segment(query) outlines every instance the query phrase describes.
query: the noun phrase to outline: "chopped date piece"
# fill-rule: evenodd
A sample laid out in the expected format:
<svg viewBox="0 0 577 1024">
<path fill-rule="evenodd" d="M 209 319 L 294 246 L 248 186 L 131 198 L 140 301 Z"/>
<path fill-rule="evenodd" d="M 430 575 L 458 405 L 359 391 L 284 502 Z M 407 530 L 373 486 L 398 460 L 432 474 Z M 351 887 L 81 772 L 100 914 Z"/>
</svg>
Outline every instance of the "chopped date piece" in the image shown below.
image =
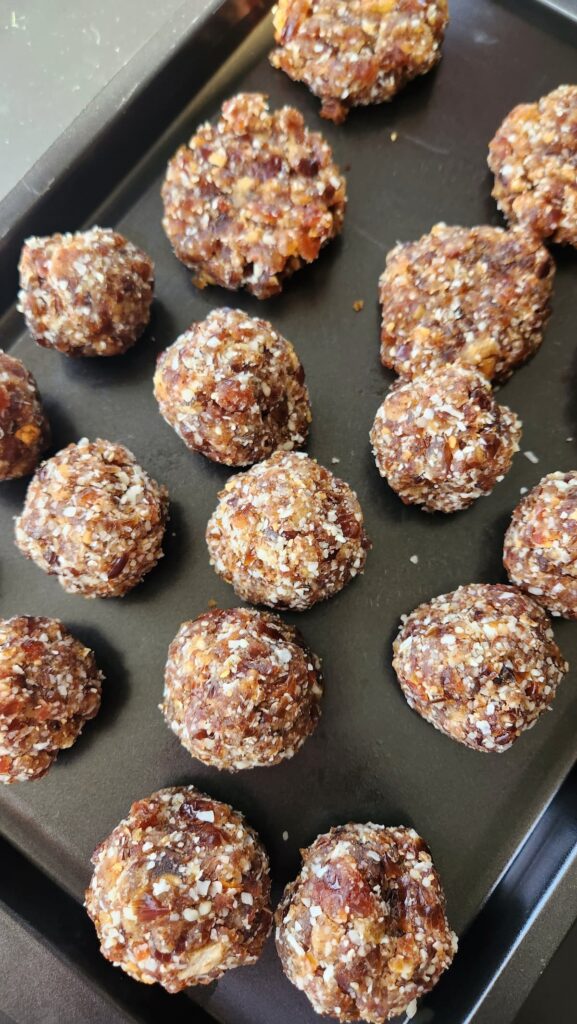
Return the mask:
<svg viewBox="0 0 577 1024">
<path fill-rule="evenodd" d="M 137 980 L 149 984 L 158 983 L 173 994 L 191 985 L 212 983 L 230 969 L 256 962 L 271 928 L 269 861 L 257 835 L 246 823 L 242 814 L 188 786 L 163 789 L 133 804 L 128 815 L 97 848 L 93 856 L 94 871 L 86 896 L 86 908 L 96 927 L 102 955 Z"/>
<path fill-rule="evenodd" d="M 457 939 L 447 923 L 443 888 L 424 842 L 412 828 L 390 828 L 370 823 L 341 825 L 318 837 L 303 854 L 302 870 L 296 880 L 288 885 L 275 915 L 277 949 L 285 972 L 290 981 L 306 994 L 316 1012 L 344 1022 L 364 1021 L 379 1024 L 412 1009 L 414 1001 L 434 987 L 443 971 L 449 967 L 457 949 Z"/>
<path fill-rule="evenodd" d="M 282 70 L 295 81 L 304 82 L 321 101 L 321 115 L 339 124 L 345 120 L 351 107 L 381 103 L 389 100 L 412 79 L 429 71 L 438 63 L 448 18 L 447 0 L 279 0 L 274 9 L 273 21 L 277 46 L 269 58 L 273 66 Z"/>
<path fill-rule="evenodd" d="M 421 605 L 404 620 L 394 643 L 393 665 L 408 704 L 437 729 L 474 750 L 485 752 L 500 752 L 509 748 L 552 704 L 558 686 L 568 668 L 555 641 L 548 616 L 537 602 L 512 585 L 470 584 Z"/>
<path fill-rule="evenodd" d="M 192 755 L 206 764 L 231 771 L 276 764 L 293 756 L 316 727 L 320 714 L 322 683 L 319 659 L 307 648 L 298 631 L 275 615 L 254 610 L 238 609 L 214 610 L 182 625 L 170 646 L 166 667 L 163 712 L 169 725 Z"/>
<path fill-rule="evenodd" d="M 76 640 L 59 620 L 42 617 L 20 616 L 0 621 L 0 784 L 39 779 L 48 771 L 61 749 L 72 746 L 80 734 L 85 723 L 96 715 L 100 707 L 102 675 L 96 665 L 93 652 Z"/>
<path fill-rule="evenodd" d="M 20 477 L 33 472 L 50 442 L 50 427 L 42 406 L 35 379 L 20 360 L 0 350 L 0 480 L 6 480 Z"/>
<path fill-rule="evenodd" d="M 206 536 L 211 562 L 218 574 L 231 583 L 239 597 L 253 603 L 282 608 L 305 609 L 337 593 L 355 576 L 363 571 L 370 542 L 364 533 L 362 512 L 356 496 L 348 485 L 302 453 L 277 453 L 269 459 L 230 479 L 219 496 L 220 501 L 208 524 Z"/>
<path fill-rule="evenodd" d="M 346 204 L 346 184 L 322 135 L 308 130 L 300 113 L 289 106 L 270 113 L 264 94 L 239 94 L 223 104 L 220 119 L 213 125 L 208 122 L 200 126 L 188 144 L 181 147 L 170 161 L 162 190 L 164 209 L 163 226 L 177 257 L 193 272 L 193 282 L 200 288 L 212 284 L 235 290 L 243 287 L 260 299 L 281 292 L 284 280 L 305 264 L 315 261 L 324 245 L 341 232 Z"/>
</svg>

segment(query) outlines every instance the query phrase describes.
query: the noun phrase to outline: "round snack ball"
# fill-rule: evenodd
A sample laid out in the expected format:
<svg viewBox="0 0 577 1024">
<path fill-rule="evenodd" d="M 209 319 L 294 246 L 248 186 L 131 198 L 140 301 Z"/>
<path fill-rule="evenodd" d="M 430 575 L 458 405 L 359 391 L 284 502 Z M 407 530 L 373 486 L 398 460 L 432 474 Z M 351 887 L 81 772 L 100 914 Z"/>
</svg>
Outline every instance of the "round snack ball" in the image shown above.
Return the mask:
<svg viewBox="0 0 577 1024">
<path fill-rule="evenodd" d="M 391 0 L 378 3 L 368 0 L 279 0 L 274 10 L 275 40 L 279 47 L 269 56 L 273 66 L 281 69 L 294 80 L 304 82 L 322 102 L 321 115 L 337 123 L 343 122 L 352 106 L 375 104 L 390 100 L 410 80 L 431 70 L 440 60 L 442 43 L 448 20 L 447 0 Z"/>
<path fill-rule="evenodd" d="M 166 667 L 163 712 L 169 725 L 190 753 L 206 764 L 231 771 L 276 764 L 293 756 L 316 727 L 320 714 L 322 683 L 319 659 L 308 649 L 298 631 L 275 615 L 254 610 L 236 608 L 211 611 L 181 626 L 170 647 Z"/>
<path fill-rule="evenodd" d="M 422 605 L 404 619 L 394 644 L 393 666 L 409 706 L 443 733 L 473 749 L 484 752 L 507 750 L 525 729 L 530 729 L 553 701 L 557 687 L 568 667 L 556 645 L 548 617 L 536 602 L 515 587 L 489 584 L 470 584 Z"/>
<path fill-rule="evenodd" d="M 94 872 L 86 896 L 86 908 L 96 927 L 103 956 L 137 980 L 149 984 L 157 982 L 173 994 L 191 985 L 210 984 L 230 969 L 256 962 L 271 928 L 269 862 L 261 841 L 239 812 L 188 787 L 165 788 L 133 804 L 128 815 L 97 848 L 93 856 Z"/>
<path fill-rule="evenodd" d="M 505 537 L 504 562 L 510 580 L 531 594 L 554 615 L 577 620 L 577 470 L 565 473 L 557 472 L 545 476 L 535 488 L 521 500 L 515 510 Z"/>
<path fill-rule="evenodd" d="M 508 221 L 521 224 L 538 238 L 577 247 L 577 85 L 563 85 L 536 102 L 518 105 L 506 117 L 490 144 L 488 163 L 495 176 L 493 195 Z"/>
<path fill-rule="evenodd" d="M 267 321 L 251 317 L 239 310 L 220 309 L 212 312 L 204 321 L 196 323 L 160 356 L 154 380 L 155 394 L 163 417 L 176 431 L 189 448 L 202 453 L 214 461 L 231 466 L 245 466 L 266 458 L 276 449 L 290 450 L 303 444 L 307 436 L 311 415 L 304 371 L 292 345 L 275 331 Z"/>
<path fill-rule="evenodd" d="M 50 442 L 50 427 L 43 410 L 35 379 L 20 360 L 0 350 L 0 480 L 7 480 L 23 476 L 33 472 L 43 451 L 47 448 Z"/>
<path fill-rule="evenodd" d="M 94 717 L 100 708 L 102 674 L 97 668 L 93 653 L 76 639 L 60 621 L 42 617 L 20 616 L 0 620 L 0 783 L 10 783 L 40 778 L 47 772 L 61 750 L 72 746 L 80 734 L 86 721 Z"/>
<path fill-rule="evenodd" d="M 363 529 L 363 515 L 356 496 L 349 486 L 303 453 L 277 453 L 269 459 L 230 479 L 219 496 L 220 501 L 208 524 L 206 536 L 211 562 L 218 574 L 232 584 L 239 597 L 254 604 L 302 610 L 336 594 L 355 576 L 363 570 L 370 543 Z"/>
<path fill-rule="evenodd" d="M 40 345 L 74 356 L 115 356 L 123 353 L 135 343 L 149 322 L 154 283 L 154 264 L 148 255 L 117 232 L 93 226 L 89 231 L 40 238 L 32 237 L 25 242 L 20 261 L 20 278 L 19 309 L 24 315 L 31 334 Z"/>
<path fill-rule="evenodd" d="M 346 203 L 346 183 L 333 161 L 332 151 L 320 133 L 309 132 L 299 111 L 288 106 L 270 113 L 264 94 L 240 94 L 225 102 L 217 124 L 203 123 L 187 145 L 181 147 L 169 163 L 162 191 L 164 206 L 163 226 L 178 259 L 193 271 L 193 282 L 201 289 L 210 283 L 234 290 L 244 287 L 258 298 L 266 298 L 281 291 L 285 279 L 318 256 L 322 247 L 341 231 Z"/>
<path fill-rule="evenodd" d="M 380 280 L 380 301 L 382 305 L 381 358 L 384 365 L 407 377 L 413 377 L 428 369 L 455 362 L 479 369 L 489 379 L 504 380 L 539 348 L 550 309 L 550 299 L 555 268 L 549 252 L 524 229 L 505 230 L 488 226 L 470 228 L 452 227 L 440 223 L 418 241 L 400 244 L 388 254 L 385 270 Z"/>
<path fill-rule="evenodd" d="M 411 381 L 399 379 L 392 387 L 377 413 L 370 436 L 378 470 L 406 504 L 422 505 L 425 510 L 449 513 L 466 508 L 477 498 L 490 492 L 509 470 L 521 436 L 521 423 L 512 410 L 495 402 L 490 384 L 478 371 L 456 365 L 428 371 Z"/>
<path fill-rule="evenodd" d="M 303 863 L 299 877 L 288 885 L 275 915 L 277 950 L 288 979 L 306 994 L 316 1012 L 343 1022 L 363 1021 L 379 1024 L 405 1012 L 411 1017 L 415 1011 L 415 1000 L 433 988 L 443 971 L 449 968 L 457 948 L 457 939 L 447 922 L 443 889 L 426 844 L 413 829 L 368 823 L 339 826 L 318 837 L 308 849 L 302 851 Z"/>
<path fill-rule="evenodd" d="M 22 514 L 16 521 L 16 542 L 21 551 L 47 573 L 56 576 L 65 590 L 89 597 L 116 597 L 124 595 L 141 581 L 162 556 L 162 541 L 168 513 L 168 498 L 166 489 L 155 482 L 137 463 L 133 455 L 122 445 L 98 439 L 93 442 L 84 439 L 70 445 L 42 464 L 29 485 Z"/>
</svg>

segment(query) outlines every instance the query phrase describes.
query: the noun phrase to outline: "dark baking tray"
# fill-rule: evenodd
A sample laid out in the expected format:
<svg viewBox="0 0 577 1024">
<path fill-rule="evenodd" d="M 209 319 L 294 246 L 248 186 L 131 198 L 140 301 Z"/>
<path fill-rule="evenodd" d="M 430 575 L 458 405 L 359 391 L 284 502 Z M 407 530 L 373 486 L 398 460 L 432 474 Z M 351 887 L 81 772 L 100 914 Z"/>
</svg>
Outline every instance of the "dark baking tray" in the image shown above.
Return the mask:
<svg viewBox="0 0 577 1024">
<path fill-rule="evenodd" d="M 412 824 L 426 837 L 445 882 L 450 920 L 464 939 L 456 963 L 418 1013 L 418 1020 L 457 1024 L 474 1019 L 505 1024 L 571 922 L 575 872 L 577 804 L 577 694 L 572 673 L 563 683 L 553 711 L 504 756 L 480 756 L 442 737 L 407 708 L 390 667 L 390 644 L 400 616 L 423 600 L 469 581 L 504 579 L 500 558 L 504 528 L 521 491 L 550 470 L 574 468 L 576 460 L 575 254 L 559 252 L 553 315 L 541 353 L 507 383 L 502 396 L 524 419 L 523 450 L 536 453 L 538 465 L 521 455 L 496 492 L 465 513 L 443 519 L 405 508 L 378 477 L 369 452 L 368 427 L 392 377 L 379 367 L 376 285 L 388 249 L 399 239 L 416 238 L 438 220 L 461 224 L 499 223 L 485 162 L 487 142 L 509 108 L 575 77 L 577 25 L 538 4 L 457 0 L 439 71 L 412 85 L 392 105 L 354 112 L 343 128 L 321 122 L 315 98 L 267 65 L 270 31 L 264 4 L 239 1 L 214 4 L 205 18 L 186 27 L 186 3 L 175 22 L 147 47 L 73 130 L 1 206 L 2 344 L 19 354 L 36 375 L 53 424 L 56 449 L 83 435 L 120 439 L 169 490 L 173 507 L 164 560 L 139 588 L 122 601 L 88 601 L 68 595 L 17 552 L 12 542 L 12 518 L 21 508 L 26 482 L 3 485 L 0 497 L 0 611 L 59 616 L 94 648 L 107 677 L 101 714 L 42 782 L 3 789 L 0 810 L 4 846 L 0 888 L 4 909 L 58 956 L 90 990 L 105 995 L 111 1020 L 218 1020 L 231 1024 L 310 1024 L 316 1019 L 306 1001 L 283 977 L 271 943 L 257 966 L 233 972 L 216 985 L 175 997 L 133 983 L 98 957 L 94 935 L 78 903 L 90 874 L 90 851 L 138 798 L 163 785 L 190 781 L 243 810 L 262 836 L 271 856 L 275 893 L 298 871 L 299 849 L 332 824 L 353 819 Z M 226 606 L 238 602 L 209 566 L 202 534 L 228 471 L 190 453 L 159 417 L 150 387 L 156 356 L 177 334 L 216 305 L 232 304 L 267 317 L 296 344 L 307 371 L 315 417 L 309 451 L 357 488 L 374 546 L 364 575 L 337 598 L 304 614 L 290 616 L 324 660 L 327 687 L 321 728 L 291 763 L 229 777 L 192 761 L 169 732 L 158 710 L 166 649 L 180 622 L 203 611 L 211 598 Z M 314 265 L 295 276 L 282 296 L 265 303 L 213 289 L 198 292 L 173 256 L 161 229 L 159 187 L 167 158 L 203 117 L 214 115 L 222 99 L 240 89 L 266 91 L 273 105 L 296 104 L 312 127 L 322 127 L 349 179 L 349 204 L 344 234 Z M 40 349 L 26 336 L 14 307 L 16 255 L 24 235 L 95 222 L 116 226 L 153 255 L 157 268 L 157 297 L 150 331 L 133 351 L 118 360 L 73 361 Z M 577 627 L 560 621 L 555 630 L 567 658 L 577 664 Z M 518 965 L 502 995 L 508 963 Z M 366 300 L 362 313 L 352 311 L 357 298 Z M 541 935 L 535 950 L 526 934 Z"/>
</svg>

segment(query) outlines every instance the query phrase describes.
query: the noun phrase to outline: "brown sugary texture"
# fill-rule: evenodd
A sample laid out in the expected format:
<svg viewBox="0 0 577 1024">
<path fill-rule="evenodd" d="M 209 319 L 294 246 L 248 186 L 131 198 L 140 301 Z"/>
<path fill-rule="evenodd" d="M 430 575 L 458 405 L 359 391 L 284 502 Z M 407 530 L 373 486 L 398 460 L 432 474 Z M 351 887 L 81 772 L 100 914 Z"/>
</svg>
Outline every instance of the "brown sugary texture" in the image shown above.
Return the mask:
<svg viewBox="0 0 577 1024">
<path fill-rule="evenodd" d="M 176 431 L 189 448 L 202 453 L 214 461 L 231 466 L 244 466 L 260 461 L 277 449 L 289 450 L 304 444 L 312 417 L 303 368 L 291 343 L 278 334 L 267 321 L 251 317 L 241 311 L 226 308 L 212 311 L 204 321 L 196 323 L 160 356 L 154 380 L 155 394 L 163 417 Z"/>
<path fill-rule="evenodd" d="M 418 241 L 400 244 L 388 254 L 385 270 L 380 280 L 380 301 L 382 305 L 381 358 L 384 365 L 407 377 L 413 377 L 427 369 L 455 362 L 479 369 L 488 379 L 503 380 L 532 355 L 541 345 L 543 328 L 548 318 L 555 265 L 546 249 L 524 229 L 505 230 L 488 226 L 469 228 L 453 227 L 440 223 Z"/>
<path fill-rule="evenodd" d="M 47 772 L 61 749 L 72 746 L 80 734 L 86 721 L 94 717 L 100 708 L 102 674 L 96 666 L 93 652 L 77 641 L 60 621 L 41 617 L 20 616 L 0 621 L 0 783 L 10 783 L 40 778 Z"/>
<path fill-rule="evenodd" d="M 50 575 L 55 575 L 65 590 L 88 597 L 115 597 L 124 595 L 141 581 L 162 556 L 162 541 L 168 513 L 168 497 L 166 489 L 150 478 L 124 446 L 100 439 L 91 442 L 84 440 L 70 445 L 42 464 L 29 485 L 22 514 L 16 521 L 16 544 L 24 554 Z"/>
<path fill-rule="evenodd" d="M 115 356 L 123 353 L 135 343 L 148 324 L 154 286 L 154 264 L 148 255 L 115 231 L 94 227 L 88 231 L 40 238 L 32 237 L 25 242 L 20 259 L 20 278 L 19 309 L 24 315 L 31 334 L 40 345 L 74 356 Z"/>
<path fill-rule="evenodd" d="M 273 66 L 282 69 L 294 80 L 304 82 L 322 102 L 321 115 L 338 123 L 345 121 L 350 107 L 387 102 L 410 80 L 431 70 L 440 60 L 442 43 L 448 20 L 447 0 L 313 0 L 280 0 L 274 9 L 275 40 L 278 46 L 269 57 Z"/>
<path fill-rule="evenodd" d="M 446 735 L 475 750 L 484 752 L 505 750 L 548 709 L 554 698 L 556 689 L 568 667 L 555 642 L 548 616 L 536 602 L 514 586 L 471 584 L 420 606 L 403 621 L 394 645 L 393 665 L 409 706 Z"/>
<path fill-rule="evenodd" d="M 505 537 L 504 562 L 510 580 L 529 593 L 554 615 L 577 620 L 577 470 L 565 473 L 557 472 L 545 476 L 535 488 L 521 500 L 515 510 Z"/>
<path fill-rule="evenodd" d="M 517 105 L 504 120 L 490 144 L 488 163 L 495 176 L 493 195 L 508 221 L 521 224 L 538 238 L 577 247 L 577 85 L 563 85 L 534 103 Z"/>
<path fill-rule="evenodd" d="M 224 103 L 219 121 L 201 125 L 188 144 L 181 147 L 170 161 L 162 191 L 164 206 L 163 226 L 178 258 L 193 271 L 193 281 L 200 289 L 211 283 L 235 290 L 243 287 L 260 299 L 281 292 L 284 280 L 305 264 L 315 260 L 323 246 L 341 232 L 346 204 L 346 183 L 333 161 L 332 151 L 320 133 L 309 132 L 300 113 L 289 106 L 270 113 L 264 94 L 240 94 Z"/>
<path fill-rule="evenodd" d="M 128 815 L 97 848 L 93 856 L 94 872 L 85 898 L 87 910 L 96 927 L 103 956 L 137 980 L 149 984 L 157 982 L 173 994 L 191 985 L 210 984 L 227 970 L 256 962 L 271 928 L 269 861 L 261 842 L 240 813 L 189 786 L 163 789 L 133 804 Z"/>
<path fill-rule="evenodd" d="M 509 470 L 521 436 L 521 422 L 511 410 L 495 401 L 490 384 L 478 371 L 454 365 L 428 371 L 411 381 L 400 379 L 395 383 L 377 412 L 370 437 L 378 470 L 405 503 L 421 505 L 426 511 L 450 513 L 470 506 L 475 499 L 490 492 Z"/>
<path fill-rule="evenodd" d="M 208 524 L 206 536 L 211 562 L 218 574 L 231 583 L 239 597 L 254 604 L 303 610 L 338 593 L 351 579 L 363 570 L 370 543 L 363 529 L 363 515 L 356 496 L 347 484 L 302 453 L 277 453 L 269 459 L 230 479 L 219 496 L 220 501 Z"/>
<path fill-rule="evenodd" d="M 40 459 L 41 455 L 50 443 L 50 427 L 43 410 L 35 379 L 20 360 L 0 350 L 0 480 L 14 479 L 33 472 Z"/>
<path fill-rule="evenodd" d="M 406 1011 L 411 1017 L 416 1009 L 416 1000 L 431 989 L 451 963 L 457 947 L 457 939 L 447 922 L 443 889 L 426 844 L 412 828 L 390 828 L 370 823 L 341 825 L 318 837 L 311 847 L 302 851 L 303 863 L 301 873 L 287 888 L 275 915 L 277 949 L 287 978 L 307 995 L 317 1013 L 345 1022 L 359 1020 L 379 1024 Z"/>
<path fill-rule="evenodd" d="M 293 756 L 316 727 L 320 714 L 322 683 L 319 660 L 309 649 L 296 629 L 284 623 L 278 616 L 253 610 L 237 608 L 211 611 L 181 626 L 170 647 L 166 667 L 163 712 L 169 725 L 192 755 L 206 764 L 230 771 L 276 764 Z"/>
</svg>

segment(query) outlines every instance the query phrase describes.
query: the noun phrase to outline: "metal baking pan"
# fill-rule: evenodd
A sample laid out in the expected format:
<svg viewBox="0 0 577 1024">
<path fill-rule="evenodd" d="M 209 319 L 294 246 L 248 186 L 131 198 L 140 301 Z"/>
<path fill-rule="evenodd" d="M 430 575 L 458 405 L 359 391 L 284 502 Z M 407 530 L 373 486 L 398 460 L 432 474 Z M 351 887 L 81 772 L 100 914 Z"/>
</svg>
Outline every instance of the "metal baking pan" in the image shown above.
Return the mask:
<svg viewBox="0 0 577 1024">
<path fill-rule="evenodd" d="M 505 755 L 481 756 L 443 737 L 408 709 L 392 673 L 390 646 L 400 616 L 423 600 L 470 581 L 501 581 L 502 534 L 522 487 L 532 487 L 545 472 L 576 468 L 575 254 L 559 251 L 553 315 L 540 354 L 506 384 L 501 395 L 524 419 L 523 450 L 537 454 L 538 465 L 519 454 L 509 475 L 492 494 L 461 515 L 432 517 L 402 505 L 379 478 L 369 453 L 368 430 L 392 377 L 379 366 L 377 280 L 394 242 L 416 238 L 438 220 L 462 224 L 499 223 L 485 161 L 488 141 L 505 113 L 517 102 L 537 97 L 576 75 L 577 24 L 537 3 L 456 0 L 439 70 L 412 85 L 390 105 L 353 112 L 342 128 L 320 121 L 316 99 L 267 64 L 271 35 L 266 3 L 224 0 L 187 30 L 185 3 L 177 18 L 139 54 L 73 129 L 0 206 L 1 338 L 35 373 L 53 425 L 55 449 L 84 435 L 121 440 L 171 493 L 172 510 L 164 560 L 124 601 L 88 601 L 67 594 L 18 553 L 12 542 L 12 518 L 21 508 L 26 482 L 4 484 L 0 494 L 0 612 L 5 616 L 20 613 L 58 615 L 94 649 L 107 677 L 101 712 L 42 782 L 6 787 L 0 795 L 2 911 L 48 952 L 38 968 L 49 980 L 52 955 L 87 992 L 84 1020 L 96 1024 L 104 999 L 109 1021 L 218 1020 L 227 1024 L 312 1024 L 316 1019 L 305 998 L 284 979 L 271 941 L 258 965 L 232 972 L 216 985 L 172 997 L 133 982 L 99 958 L 95 935 L 79 904 L 90 873 L 90 853 L 137 798 L 168 784 L 191 782 L 244 811 L 270 851 L 276 896 L 299 868 L 299 849 L 332 824 L 353 820 L 412 824 L 426 837 L 444 881 L 450 920 L 463 939 L 455 964 L 419 1010 L 418 1022 L 507 1024 L 574 917 L 577 839 L 577 692 L 572 671 L 561 688 L 552 711 Z M 332 600 L 304 614 L 289 615 L 323 659 L 327 686 L 321 726 L 296 757 L 282 766 L 229 776 L 192 761 L 165 725 L 158 709 L 167 647 L 182 620 L 203 612 L 212 598 L 225 607 L 237 603 L 232 590 L 210 569 L 203 534 L 228 471 L 188 452 L 158 414 L 150 385 L 156 357 L 180 332 L 215 306 L 232 303 L 268 318 L 294 342 L 306 368 L 315 418 L 308 451 L 356 487 L 374 544 L 365 575 Z M 162 233 L 159 189 L 167 159 L 202 119 L 215 114 L 223 98 L 241 89 L 268 92 L 272 105 L 295 104 L 313 127 L 323 129 L 348 177 L 349 205 L 343 236 L 288 284 L 283 295 L 265 303 L 215 289 L 196 291 Z M 135 349 L 119 359 L 73 361 L 34 346 L 14 309 L 17 252 L 25 235 L 96 223 L 117 227 L 152 255 L 157 266 L 157 296 L 151 328 Z M 555 630 L 564 655 L 577 667 L 577 628 L 560 621 Z"/>
</svg>

